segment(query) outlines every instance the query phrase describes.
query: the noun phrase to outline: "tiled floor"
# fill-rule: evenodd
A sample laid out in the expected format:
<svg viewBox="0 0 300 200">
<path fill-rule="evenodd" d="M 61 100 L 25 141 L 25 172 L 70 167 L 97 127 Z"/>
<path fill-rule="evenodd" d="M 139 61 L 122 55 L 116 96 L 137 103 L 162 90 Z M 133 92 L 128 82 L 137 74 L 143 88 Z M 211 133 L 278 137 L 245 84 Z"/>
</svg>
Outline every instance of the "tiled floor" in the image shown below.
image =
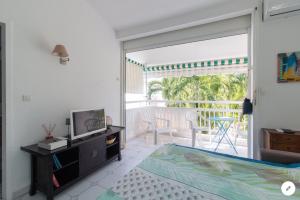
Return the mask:
<svg viewBox="0 0 300 200">
<path fill-rule="evenodd" d="M 159 147 L 151 144 L 146 144 L 140 141 L 142 139 L 135 139 L 128 142 L 126 146 L 128 146 L 122 152 L 122 161 L 115 161 L 111 163 L 105 167 L 97 171 L 65 191 L 61 194 L 55 197 L 55 200 L 94 200 L 106 189 L 110 188 L 115 181 L 120 178 L 127 173 L 132 169 L 144 159 Z M 19 198 L 18 200 L 43 200 L 47 198 L 43 195 L 38 193 L 32 197 L 28 195 Z"/>
<path fill-rule="evenodd" d="M 224 140 L 223 141 L 225 142 L 220 143 L 217 152 L 242 157 L 248 157 L 247 139 L 239 138 L 238 137 L 237 144 L 236 146 L 235 144 L 236 151 L 237 149 L 238 154 L 236 154 L 232 147 Z M 188 146 L 192 146 L 192 140 L 191 138 L 179 137 L 171 137 L 167 134 L 163 134 L 158 136 L 158 143 L 161 144 L 174 143 L 179 145 Z M 204 150 L 214 151 L 217 145 L 217 142 L 210 142 L 208 137 L 205 136 L 207 135 L 198 135 L 198 136 L 195 143 L 195 148 L 206 149 Z M 139 136 L 140 137 L 134 140 L 140 140 L 141 143 L 148 144 L 153 144 L 154 140 L 153 133 L 148 133 L 143 135 Z M 233 137 L 232 139 L 231 138 L 232 142 L 234 141 Z"/>
</svg>

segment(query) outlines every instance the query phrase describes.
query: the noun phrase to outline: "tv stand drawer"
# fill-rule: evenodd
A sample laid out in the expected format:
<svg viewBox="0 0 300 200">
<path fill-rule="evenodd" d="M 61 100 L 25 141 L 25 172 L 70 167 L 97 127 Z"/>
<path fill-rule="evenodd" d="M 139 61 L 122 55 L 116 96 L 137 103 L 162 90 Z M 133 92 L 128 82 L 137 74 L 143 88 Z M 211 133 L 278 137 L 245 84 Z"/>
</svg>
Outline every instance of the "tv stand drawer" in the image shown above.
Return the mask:
<svg viewBox="0 0 300 200">
<path fill-rule="evenodd" d="M 100 137 L 95 140 L 88 142 L 80 146 L 80 152 L 79 156 L 80 164 L 80 174 L 82 175 L 87 173 L 92 169 L 93 169 L 106 160 L 105 137 Z"/>
</svg>

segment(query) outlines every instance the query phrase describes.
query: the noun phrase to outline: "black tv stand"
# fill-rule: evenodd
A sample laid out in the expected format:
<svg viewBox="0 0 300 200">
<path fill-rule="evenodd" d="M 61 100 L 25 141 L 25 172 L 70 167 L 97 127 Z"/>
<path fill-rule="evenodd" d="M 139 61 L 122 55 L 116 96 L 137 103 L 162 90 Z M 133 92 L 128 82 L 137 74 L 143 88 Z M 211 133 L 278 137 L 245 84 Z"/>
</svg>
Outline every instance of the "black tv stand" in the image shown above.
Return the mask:
<svg viewBox="0 0 300 200">
<path fill-rule="evenodd" d="M 121 132 L 124 127 L 111 126 L 110 128 L 102 132 L 80 140 L 77 140 L 68 146 L 50 151 L 40 148 L 36 144 L 24 147 L 20 149 L 31 154 L 31 181 L 30 194 L 31 196 L 35 194 L 37 190 L 38 190 L 47 195 L 47 200 L 53 200 L 54 196 L 80 180 L 113 160 L 121 160 L 121 150 L 120 148 Z M 107 145 L 106 142 L 107 137 L 115 134 L 116 139 L 113 144 Z M 59 161 L 59 168 L 58 165 L 56 159 Z M 57 182 L 53 181 L 54 176 Z"/>
</svg>

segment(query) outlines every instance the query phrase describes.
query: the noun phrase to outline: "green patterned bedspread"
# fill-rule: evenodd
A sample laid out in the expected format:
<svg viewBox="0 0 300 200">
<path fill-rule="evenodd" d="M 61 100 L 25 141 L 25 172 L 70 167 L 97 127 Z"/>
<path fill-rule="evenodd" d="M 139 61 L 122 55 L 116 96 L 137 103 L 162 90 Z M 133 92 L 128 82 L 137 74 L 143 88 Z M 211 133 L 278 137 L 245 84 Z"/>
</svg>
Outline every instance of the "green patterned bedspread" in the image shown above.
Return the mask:
<svg viewBox="0 0 300 200">
<path fill-rule="evenodd" d="M 234 157 L 176 145 L 165 145 L 153 153 L 132 170 L 120 180 L 110 189 L 99 196 L 98 200 L 121 200 L 172 199 L 196 199 L 223 200 L 284 200 L 282 199 L 296 200 L 300 200 L 300 168 L 284 165 L 271 164 L 253 160 Z M 297 187 L 295 195 L 288 197 L 284 196 L 281 192 L 281 184 L 286 181 L 293 181 Z"/>
</svg>

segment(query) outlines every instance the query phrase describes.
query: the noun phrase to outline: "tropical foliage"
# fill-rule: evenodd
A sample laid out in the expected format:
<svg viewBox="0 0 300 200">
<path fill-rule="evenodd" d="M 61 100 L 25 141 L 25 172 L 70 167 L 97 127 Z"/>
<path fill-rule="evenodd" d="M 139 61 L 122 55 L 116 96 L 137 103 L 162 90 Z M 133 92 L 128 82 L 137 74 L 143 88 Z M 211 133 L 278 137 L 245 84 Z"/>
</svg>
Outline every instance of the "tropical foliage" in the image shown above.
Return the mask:
<svg viewBox="0 0 300 200">
<path fill-rule="evenodd" d="M 247 74 L 241 74 L 235 75 L 231 74 L 229 75 L 213 75 L 203 76 L 181 77 L 163 78 L 162 81 L 153 81 L 148 84 L 148 98 L 152 99 L 153 94 L 158 94 L 156 93 L 161 92 L 163 98 L 170 101 L 180 100 L 183 101 L 197 101 L 201 100 L 214 101 L 221 101 L 226 100 L 239 101 L 244 99 L 247 93 Z M 186 107 L 187 105 L 183 105 Z"/>
</svg>

